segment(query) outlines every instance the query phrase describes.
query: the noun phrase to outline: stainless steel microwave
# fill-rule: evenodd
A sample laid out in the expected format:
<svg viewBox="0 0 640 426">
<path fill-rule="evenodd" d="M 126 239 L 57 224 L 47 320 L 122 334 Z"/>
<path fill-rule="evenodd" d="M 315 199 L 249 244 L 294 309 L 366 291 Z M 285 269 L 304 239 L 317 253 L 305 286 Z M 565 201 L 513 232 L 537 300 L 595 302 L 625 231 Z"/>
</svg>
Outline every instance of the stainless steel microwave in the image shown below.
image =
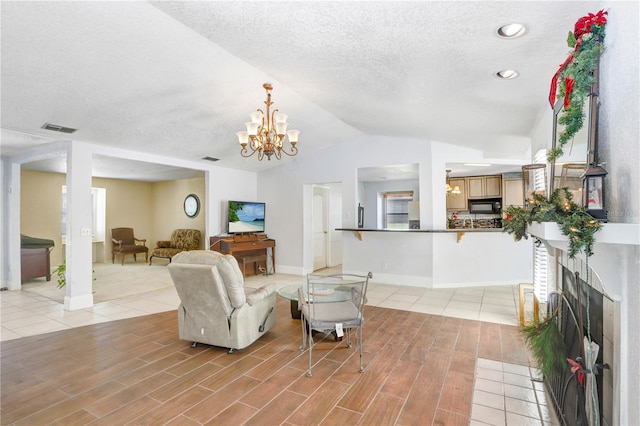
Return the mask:
<svg viewBox="0 0 640 426">
<path fill-rule="evenodd" d="M 487 214 L 500 213 L 501 211 L 501 199 L 485 199 L 483 200 L 469 200 L 469 209 L 470 213 L 483 213 Z"/>
</svg>

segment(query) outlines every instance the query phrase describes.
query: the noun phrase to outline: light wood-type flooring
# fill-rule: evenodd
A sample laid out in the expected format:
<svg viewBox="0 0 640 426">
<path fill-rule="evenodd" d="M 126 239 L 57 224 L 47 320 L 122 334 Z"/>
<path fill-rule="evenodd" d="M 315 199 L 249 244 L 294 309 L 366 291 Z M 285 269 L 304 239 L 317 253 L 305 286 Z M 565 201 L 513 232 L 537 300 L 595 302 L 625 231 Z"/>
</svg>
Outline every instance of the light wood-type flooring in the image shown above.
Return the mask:
<svg viewBox="0 0 640 426">
<path fill-rule="evenodd" d="M 1 425 L 81 425 L 164 425 L 280 425 L 419 425 L 466 425 L 471 423 L 474 386 L 479 359 L 526 366 L 531 364 L 526 348 L 516 326 L 371 306 L 365 307 L 364 350 L 365 373 L 359 373 L 357 351 L 321 333 L 315 337 L 313 378 L 305 377 L 308 353 L 299 351 L 301 336 L 300 321 L 290 317 L 289 301 L 278 296 L 276 326 L 250 347 L 228 355 L 226 349 L 202 345 L 191 349 L 190 342 L 178 340 L 176 310 L 1 341 Z"/>
</svg>

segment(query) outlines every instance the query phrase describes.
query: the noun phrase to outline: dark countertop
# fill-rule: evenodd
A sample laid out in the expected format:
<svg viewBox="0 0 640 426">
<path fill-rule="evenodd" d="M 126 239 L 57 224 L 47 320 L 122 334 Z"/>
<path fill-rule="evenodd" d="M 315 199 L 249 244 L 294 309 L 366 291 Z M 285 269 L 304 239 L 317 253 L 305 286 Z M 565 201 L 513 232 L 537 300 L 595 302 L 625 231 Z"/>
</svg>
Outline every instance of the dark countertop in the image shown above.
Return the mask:
<svg viewBox="0 0 640 426">
<path fill-rule="evenodd" d="M 404 233 L 447 233 L 470 232 L 501 232 L 504 230 L 501 228 L 473 228 L 475 229 L 468 228 L 446 229 L 387 229 L 365 228 L 337 228 L 334 230 L 341 231 L 370 232 L 381 232 Z"/>
</svg>

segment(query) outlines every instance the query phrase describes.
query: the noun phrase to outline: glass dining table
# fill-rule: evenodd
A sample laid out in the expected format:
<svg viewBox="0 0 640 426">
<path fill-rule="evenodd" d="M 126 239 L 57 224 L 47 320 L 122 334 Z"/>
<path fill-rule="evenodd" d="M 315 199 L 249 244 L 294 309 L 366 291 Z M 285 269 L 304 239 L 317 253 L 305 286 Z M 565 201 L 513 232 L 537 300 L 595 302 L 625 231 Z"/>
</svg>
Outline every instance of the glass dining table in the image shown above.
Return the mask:
<svg viewBox="0 0 640 426">
<path fill-rule="evenodd" d="M 277 293 L 284 298 L 290 300 L 290 307 L 292 319 L 301 319 L 301 312 L 298 307 L 298 291 L 301 287 L 306 300 L 309 300 L 308 289 L 307 284 L 293 284 L 278 288 Z M 313 299 L 313 303 L 318 303 L 339 302 L 348 300 L 352 297 L 350 289 L 343 290 L 331 288 L 320 288 L 316 287 Z"/>
</svg>

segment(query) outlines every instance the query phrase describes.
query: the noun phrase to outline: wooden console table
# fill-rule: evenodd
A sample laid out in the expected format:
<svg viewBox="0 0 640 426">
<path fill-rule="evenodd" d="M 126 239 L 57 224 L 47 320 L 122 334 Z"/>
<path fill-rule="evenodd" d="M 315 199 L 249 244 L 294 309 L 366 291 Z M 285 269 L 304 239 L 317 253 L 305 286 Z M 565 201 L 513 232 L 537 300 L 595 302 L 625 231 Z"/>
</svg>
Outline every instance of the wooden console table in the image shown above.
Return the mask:
<svg viewBox="0 0 640 426">
<path fill-rule="evenodd" d="M 269 239 L 265 234 L 259 234 L 250 236 L 210 237 L 210 249 L 225 254 L 231 254 L 237 259 L 244 275 L 248 275 L 246 269 L 249 264 L 253 269 L 253 274 L 258 275 L 257 265 L 263 263 L 267 269 L 266 263 L 268 259 L 269 249 L 271 250 L 271 271 L 267 270 L 268 273 L 275 273 L 276 256 L 275 251 L 276 243 L 274 239 Z"/>
</svg>

